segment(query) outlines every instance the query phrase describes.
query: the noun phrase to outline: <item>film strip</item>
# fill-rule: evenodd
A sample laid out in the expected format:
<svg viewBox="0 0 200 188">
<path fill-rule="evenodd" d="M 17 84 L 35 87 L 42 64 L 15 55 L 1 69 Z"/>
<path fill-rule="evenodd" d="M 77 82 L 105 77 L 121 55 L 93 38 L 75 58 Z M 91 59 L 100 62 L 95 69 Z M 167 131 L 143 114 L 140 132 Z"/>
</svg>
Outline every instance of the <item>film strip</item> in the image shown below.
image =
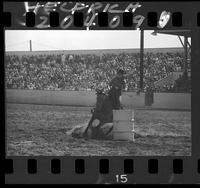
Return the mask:
<svg viewBox="0 0 200 188">
<path fill-rule="evenodd" d="M 8 153 L 8 145 L 11 133 L 9 132 L 5 122 L 5 132 L 6 150 L 4 162 L 5 162 L 5 183 L 10 184 L 110 184 L 196 184 L 200 184 L 200 151 L 199 147 L 200 139 L 199 135 L 200 131 L 199 120 L 199 93 L 198 89 L 200 49 L 200 3 L 187 1 L 179 2 L 117 2 L 105 2 L 100 2 L 3 2 L 3 31 L 28 30 L 48 31 L 53 30 L 61 30 L 65 31 L 72 30 L 84 30 L 88 31 L 103 30 L 135 30 L 142 33 L 144 31 L 153 30 L 156 34 L 160 32 L 166 31 L 175 33 L 179 36 L 191 37 L 191 73 L 192 77 L 191 126 L 191 149 L 190 153 L 184 156 L 184 154 L 174 155 L 175 154 L 160 155 L 153 152 L 153 154 L 138 156 L 133 154 L 126 156 L 120 155 L 116 156 L 116 153 L 112 156 L 108 153 L 104 155 L 91 155 L 91 154 L 80 156 L 63 154 L 56 156 L 27 154 Z M 4 58 L 4 65 L 6 68 L 6 61 Z M 8 101 L 5 92 L 5 101 Z M 5 116 L 7 122 L 9 117 Z M 102 142 L 100 139 L 95 142 Z M 120 142 L 123 146 L 124 141 Z M 8 104 L 6 102 L 5 109 Z M 173 152 L 176 149 L 172 148 Z"/>
<path fill-rule="evenodd" d="M 160 16 L 159 22 L 158 20 L 158 16 L 157 12 L 149 12 L 147 15 L 147 23 L 149 27 L 154 27 L 163 28 L 168 22 L 168 18 L 166 17 L 171 15 L 166 12 L 165 10 Z M 59 27 L 59 13 L 57 12 L 50 12 L 49 15 L 49 26 L 44 26 L 47 27 L 53 27 L 51 28 Z M 84 14 L 81 12 L 75 12 L 73 15 L 73 24 L 74 26 L 79 28 L 84 26 L 84 22 L 83 20 Z M 171 16 L 172 22 L 172 26 L 175 27 L 181 27 L 182 25 L 182 12 L 173 12 Z M 98 26 L 103 27 L 107 27 L 112 26 L 108 24 L 108 13 L 106 12 L 100 12 L 98 15 Z M 31 28 L 36 26 L 35 22 L 35 18 L 36 16 L 34 12 L 27 12 L 25 18 L 25 26 Z M 129 12 L 124 12 L 123 15 L 123 26 L 126 27 L 131 27 L 133 24 L 133 13 Z M 11 17 L 11 12 L 4 12 L 4 17 L 5 17 L 3 26 L 4 25 L 6 27 L 10 27 L 11 25 L 12 15 Z M 196 16 L 196 22 L 197 26 L 200 26 L 200 13 L 198 12 Z"/>
<path fill-rule="evenodd" d="M 103 4 L 99 3 L 93 4 L 91 6 L 87 5 L 87 8 L 84 3 L 80 3 L 74 4 L 72 8 L 68 10 L 64 9 L 65 3 L 62 4 L 61 2 L 55 3 L 54 2 L 47 4 L 37 4 L 32 7 L 27 4 L 24 5 L 27 9 L 30 8 L 30 11 L 24 13 L 23 16 L 25 17 L 24 21 L 12 19 L 12 13 L 8 11 L 3 13 L 5 19 L 3 23 L 4 27 L 11 27 L 16 25 L 17 23 L 19 28 L 24 28 L 19 26 L 24 26 L 28 29 L 66 29 L 76 29 L 74 28 L 83 29 L 87 28 L 94 29 L 105 29 L 105 27 L 108 29 L 123 29 L 119 27 L 121 26 L 125 29 L 140 29 L 140 25 L 147 25 L 146 28 L 151 27 L 156 27 L 161 29 L 173 27 L 177 28 L 179 27 L 183 28 L 188 27 L 188 23 L 183 20 L 187 15 L 183 16 L 183 12 L 179 11 L 168 12 L 159 8 L 159 11 L 150 11 L 145 14 L 145 18 L 143 15 L 137 15 L 134 18 L 133 13 L 142 6 L 138 3 L 135 4 L 127 3 L 127 7 L 120 10 L 116 10 L 113 8 L 119 7 L 119 4 L 115 4 L 111 5 L 107 3 L 102 11 L 103 12 L 96 13 L 93 19 L 86 23 L 86 19 L 89 20 L 89 17 L 86 17 L 86 15 L 99 9 L 102 9 Z M 194 14 L 193 26 L 200 27 L 200 12 L 197 10 Z M 45 17 L 40 17 L 40 21 L 37 17 L 39 17 L 36 12 L 39 8 L 43 8 L 49 15 Z M 63 19 L 62 14 L 63 12 L 69 12 L 73 14 Z M 111 14 L 120 13 L 121 15 L 117 17 L 109 18 L 109 13 Z M 98 23 L 90 22 L 95 19 L 95 17 Z M 60 9 L 55 9 L 60 6 Z M 145 23 L 142 22 L 146 19 Z M 145 26 L 142 27 L 145 29 Z M 171 23 L 169 22 L 171 19 Z"/>
</svg>

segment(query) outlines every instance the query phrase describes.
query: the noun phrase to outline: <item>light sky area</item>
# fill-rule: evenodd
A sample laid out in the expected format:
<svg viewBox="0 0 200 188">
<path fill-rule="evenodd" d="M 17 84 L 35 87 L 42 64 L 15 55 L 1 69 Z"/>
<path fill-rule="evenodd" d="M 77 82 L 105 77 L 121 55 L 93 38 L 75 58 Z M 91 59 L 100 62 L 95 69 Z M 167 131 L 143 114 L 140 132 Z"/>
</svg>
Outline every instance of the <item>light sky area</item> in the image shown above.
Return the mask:
<svg viewBox="0 0 200 188">
<path fill-rule="evenodd" d="M 29 41 L 32 40 L 32 51 L 55 50 L 76 50 L 99 49 L 115 49 L 140 48 L 140 31 L 132 30 L 124 31 L 126 30 L 117 30 L 113 31 L 101 30 L 90 31 L 72 30 L 5 30 L 5 51 L 29 51 L 30 48 Z M 161 34 L 157 34 L 156 36 L 150 34 L 154 31 L 147 30 L 149 31 L 144 31 L 144 48 L 163 48 L 178 47 L 182 47 L 182 46 L 177 36 Z"/>
</svg>

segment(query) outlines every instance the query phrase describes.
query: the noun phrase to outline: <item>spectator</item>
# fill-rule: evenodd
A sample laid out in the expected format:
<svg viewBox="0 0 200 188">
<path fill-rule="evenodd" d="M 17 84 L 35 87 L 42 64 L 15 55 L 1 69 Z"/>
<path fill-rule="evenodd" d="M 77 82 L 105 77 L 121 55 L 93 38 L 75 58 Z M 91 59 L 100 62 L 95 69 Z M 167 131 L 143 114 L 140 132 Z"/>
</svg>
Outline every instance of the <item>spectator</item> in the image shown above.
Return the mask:
<svg viewBox="0 0 200 188">
<path fill-rule="evenodd" d="M 128 91 L 135 91 L 139 80 L 139 69 L 140 53 L 122 53 L 118 54 L 106 53 L 101 56 L 93 54 L 69 54 L 31 55 L 32 56 L 24 55 L 20 56 L 16 55 L 6 55 L 5 60 L 5 72 L 6 88 L 13 89 L 18 89 L 57 90 L 78 90 L 82 89 L 89 90 L 95 90 L 99 84 L 104 83 L 104 85 L 108 85 L 110 80 L 115 74 L 115 70 L 121 68 L 128 72 L 133 70 L 133 76 L 130 76 L 126 81 Z M 157 81 L 169 75 L 171 72 L 179 70 L 183 67 L 183 53 L 174 53 L 170 52 L 162 53 L 155 53 L 149 52 L 144 55 L 144 86 L 146 87 L 149 75 L 151 75 L 153 82 Z M 159 88 L 155 88 L 156 92 L 179 92 L 180 90 L 183 92 L 190 92 L 191 88 L 189 77 L 184 76 L 184 78 L 179 78 L 173 86 L 164 86 Z"/>
</svg>

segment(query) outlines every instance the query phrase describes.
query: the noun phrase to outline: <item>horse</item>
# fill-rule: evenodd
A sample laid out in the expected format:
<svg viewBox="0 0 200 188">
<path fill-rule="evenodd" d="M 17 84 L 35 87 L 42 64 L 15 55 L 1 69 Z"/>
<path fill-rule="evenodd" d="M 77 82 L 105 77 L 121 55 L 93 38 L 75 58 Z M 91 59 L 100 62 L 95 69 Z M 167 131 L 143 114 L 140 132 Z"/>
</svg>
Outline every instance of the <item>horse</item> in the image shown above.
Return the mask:
<svg viewBox="0 0 200 188">
<path fill-rule="evenodd" d="M 101 132 L 100 127 L 106 123 L 110 123 L 113 122 L 113 114 L 112 110 L 114 109 L 113 104 L 111 100 L 112 96 L 110 94 L 106 94 L 100 90 L 97 90 L 96 95 L 97 95 L 97 99 L 96 103 L 95 108 L 91 110 L 92 116 L 83 134 L 84 137 L 87 138 L 87 132 L 90 127 L 92 130 L 92 136 L 90 137 L 100 139 L 104 137 L 106 135 Z M 113 127 L 111 127 L 106 134 L 107 135 L 111 132 Z M 96 124 L 98 125 L 95 125 Z"/>
</svg>

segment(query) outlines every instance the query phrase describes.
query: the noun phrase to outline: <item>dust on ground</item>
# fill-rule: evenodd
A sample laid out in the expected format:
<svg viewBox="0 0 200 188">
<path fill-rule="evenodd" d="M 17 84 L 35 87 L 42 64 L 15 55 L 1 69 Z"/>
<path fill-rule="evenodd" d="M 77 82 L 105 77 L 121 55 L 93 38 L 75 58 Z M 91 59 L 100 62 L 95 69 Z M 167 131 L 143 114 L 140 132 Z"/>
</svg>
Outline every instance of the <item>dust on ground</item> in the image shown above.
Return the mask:
<svg viewBox="0 0 200 188">
<path fill-rule="evenodd" d="M 7 155 L 10 156 L 120 156 L 191 156 L 191 111 L 174 111 L 142 110 L 135 110 L 135 131 L 142 136 L 133 142 L 125 141 L 99 140 L 91 139 L 87 140 L 74 138 L 65 133 L 70 130 L 75 126 L 87 123 L 91 117 L 90 108 L 86 107 L 56 106 L 42 105 L 18 104 L 6 104 L 6 137 Z"/>
</svg>

